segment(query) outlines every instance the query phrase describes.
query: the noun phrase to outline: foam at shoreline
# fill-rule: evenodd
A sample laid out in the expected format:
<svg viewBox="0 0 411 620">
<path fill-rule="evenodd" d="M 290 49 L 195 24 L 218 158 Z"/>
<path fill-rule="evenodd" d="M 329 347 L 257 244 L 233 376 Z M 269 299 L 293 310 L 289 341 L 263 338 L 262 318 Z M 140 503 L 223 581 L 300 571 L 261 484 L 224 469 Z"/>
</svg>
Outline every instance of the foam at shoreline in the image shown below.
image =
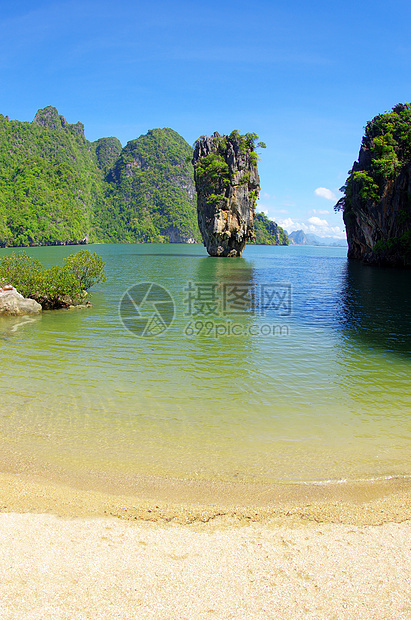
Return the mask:
<svg viewBox="0 0 411 620">
<path fill-rule="evenodd" d="M 61 481 L 21 472 L 0 474 L 0 512 L 17 512 L 50 513 L 65 517 L 114 516 L 122 519 L 165 522 L 188 523 L 213 521 L 230 524 L 247 522 L 304 523 L 314 522 L 377 525 L 388 521 L 400 522 L 411 518 L 411 481 L 407 478 L 395 478 L 337 484 L 258 485 L 164 479 L 145 477 L 134 481 L 133 490 L 127 485 L 120 485 L 115 488 L 102 479 L 92 489 L 83 479 Z"/>
</svg>

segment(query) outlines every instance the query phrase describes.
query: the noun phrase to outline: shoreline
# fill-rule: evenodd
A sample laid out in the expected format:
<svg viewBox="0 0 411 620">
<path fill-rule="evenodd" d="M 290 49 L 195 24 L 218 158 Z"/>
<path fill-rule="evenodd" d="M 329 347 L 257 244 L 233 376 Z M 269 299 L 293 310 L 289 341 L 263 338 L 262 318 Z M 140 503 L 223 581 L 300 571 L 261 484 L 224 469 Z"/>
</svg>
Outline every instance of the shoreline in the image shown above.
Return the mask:
<svg viewBox="0 0 411 620">
<path fill-rule="evenodd" d="M 335 523 L 351 525 L 379 525 L 390 522 L 400 523 L 411 519 L 411 479 L 398 477 L 380 480 L 323 484 L 256 484 L 211 482 L 140 477 L 124 485 L 110 485 L 107 480 L 101 479 L 91 488 L 88 480 L 54 480 L 38 474 L 0 472 L 0 513 L 46 513 L 68 518 L 85 517 L 115 517 L 123 520 L 186 524 L 213 522 L 227 525 L 253 523 L 290 525 L 298 523 Z"/>
<path fill-rule="evenodd" d="M 232 503 L 233 494 L 218 503 L 211 503 L 212 484 L 205 493 L 204 484 L 186 484 L 185 489 L 191 493 L 191 501 L 176 503 L 164 499 L 171 489 L 153 480 L 142 480 L 138 494 L 123 495 L 73 486 L 21 473 L 0 473 L 0 594 L 3 620 L 84 620 L 88 618 L 134 620 L 222 619 L 263 620 L 278 618 L 289 620 L 325 618 L 343 620 L 405 620 L 410 617 L 409 576 L 411 572 L 411 484 L 409 480 L 394 479 L 370 484 L 332 485 L 333 489 L 316 486 L 295 489 L 272 487 L 254 503 Z"/>
</svg>

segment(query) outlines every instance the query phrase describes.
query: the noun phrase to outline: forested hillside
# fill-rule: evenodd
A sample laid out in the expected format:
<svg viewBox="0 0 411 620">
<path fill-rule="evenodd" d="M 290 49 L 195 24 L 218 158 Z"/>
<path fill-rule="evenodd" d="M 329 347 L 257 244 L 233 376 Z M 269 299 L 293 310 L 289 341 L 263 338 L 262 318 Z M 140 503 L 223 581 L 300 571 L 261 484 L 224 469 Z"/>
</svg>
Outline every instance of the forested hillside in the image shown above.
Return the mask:
<svg viewBox="0 0 411 620">
<path fill-rule="evenodd" d="M 34 244 L 47 244 L 63 241 L 77 242 L 93 236 L 93 224 L 94 214 L 105 201 L 101 173 L 97 166 L 94 148 L 85 138 L 83 124 L 71 125 L 52 107 L 39 111 L 32 123 L 12 121 L 0 115 L 0 241 L 2 245 L 23 246 Z"/>
<path fill-rule="evenodd" d="M 196 196 L 192 162 L 193 149 L 180 135 L 171 129 L 154 129 L 127 144 L 124 148 L 116 137 L 107 137 L 90 143 L 85 137 L 83 123 L 69 124 L 52 105 L 38 111 L 32 122 L 22 122 L 0 115 L 0 247 L 86 243 L 93 242 L 202 242 L 197 221 Z M 274 230 L 277 225 L 258 214 L 255 223 L 257 243 L 283 243 L 283 236 Z"/>
<path fill-rule="evenodd" d="M 0 115 L 0 246 L 21 246 L 95 242 L 196 241 L 200 239 L 197 223 L 196 206 L 192 165 L 186 161 L 191 158 L 192 150 L 182 137 L 170 129 L 155 129 L 128 144 L 124 149 L 116 137 L 102 138 L 93 143 L 86 140 L 82 123 L 70 124 L 50 106 L 37 112 L 33 122 L 10 121 L 7 117 Z"/>
<path fill-rule="evenodd" d="M 154 129 L 127 144 L 106 177 L 109 187 L 106 217 L 102 218 L 102 232 L 104 237 L 112 240 L 154 242 L 195 242 L 201 240 L 197 222 L 196 197 L 193 176 L 193 167 L 191 163 L 192 149 L 180 135 L 171 129 Z"/>
<path fill-rule="evenodd" d="M 254 244 L 263 245 L 289 245 L 290 242 L 286 233 L 277 223 L 267 218 L 267 216 L 263 213 L 256 213 L 254 219 L 254 229 L 255 239 Z"/>
</svg>

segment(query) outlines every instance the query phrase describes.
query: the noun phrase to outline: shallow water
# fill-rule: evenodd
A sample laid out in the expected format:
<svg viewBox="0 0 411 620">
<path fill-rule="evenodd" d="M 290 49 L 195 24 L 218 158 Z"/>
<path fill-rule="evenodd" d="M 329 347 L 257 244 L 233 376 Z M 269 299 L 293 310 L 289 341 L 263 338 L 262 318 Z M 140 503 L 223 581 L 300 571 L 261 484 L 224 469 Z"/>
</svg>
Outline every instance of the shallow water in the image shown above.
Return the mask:
<svg viewBox="0 0 411 620">
<path fill-rule="evenodd" d="M 200 245 L 101 245 L 89 247 L 106 261 L 107 282 L 92 289 L 92 309 L 48 312 L 33 320 L 1 318 L 0 381 L 0 448 L 3 462 L 16 460 L 24 470 L 56 470 L 71 476 L 132 477 L 142 475 L 189 479 L 258 482 L 321 482 L 411 475 L 411 303 L 410 272 L 379 269 L 347 261 L 344 248 L 247 246 L 243 259 L 211 259 Z M 118 309 L 127 289 L 146 281 L 166 288 L 176 308 L 170 328 L 163 330 L 171 315 L 146 304 L 139 307 L 143 320 L 158 319 L 153 335 L 137 336 L 124 326 Z M 63 258 L 81 247 L 28 248 L 46 266 L 61 263 Z M 129 298 L 122 310 L 129 328 L 140 333 L 141 323 Z"/>
</svg>

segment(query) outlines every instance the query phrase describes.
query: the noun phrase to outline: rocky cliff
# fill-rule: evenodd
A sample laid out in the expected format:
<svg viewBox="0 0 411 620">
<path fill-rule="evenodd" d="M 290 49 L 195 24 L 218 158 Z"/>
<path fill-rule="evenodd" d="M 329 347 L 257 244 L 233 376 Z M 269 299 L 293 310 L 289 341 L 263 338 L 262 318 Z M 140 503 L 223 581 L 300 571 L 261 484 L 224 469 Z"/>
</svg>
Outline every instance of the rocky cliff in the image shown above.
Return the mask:
<svg viewBox="0 0 411 620">
<path fill-rule="evenodd" d="M 411 104 L 398 104 L 392 111 L 377 116 L 367 124 L 358 159 L 351 170 L 345 186 L 341 188 L 345 195 L 336 205 L 336 210 L 342 210 L 348 240 L 348 257 L 361 260 L 366 263 L 404 267 L 411 267 Z"/>
<path fill-rule="evenodd" d="M 260 186 L 260 181 L 257 166 L 258 156 L 254 149 L 255 141 L 258 137 L 254 134 L 241 135 L 236 130 L 226 137 L 215 132 L 212 137 L 202 136 L 195 144 L 193 159 L 194 172 L 197 194 L 197 209 L 199 226 L 205 247 L 211 256 L 241 256 L 247 241 L 254 238 L 254 228 L 253 224 L 255 208 Z"/>
</svg>

